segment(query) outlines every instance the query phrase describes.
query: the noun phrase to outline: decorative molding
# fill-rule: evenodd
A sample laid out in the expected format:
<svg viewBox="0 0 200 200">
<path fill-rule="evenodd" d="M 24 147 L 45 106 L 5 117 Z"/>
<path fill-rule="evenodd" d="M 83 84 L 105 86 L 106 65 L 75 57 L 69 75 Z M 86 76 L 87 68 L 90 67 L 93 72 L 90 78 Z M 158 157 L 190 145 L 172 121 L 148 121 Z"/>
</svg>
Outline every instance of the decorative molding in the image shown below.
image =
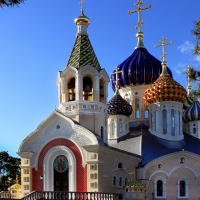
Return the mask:
<svg viewBox="0 0 200 200">
<path fill-rule="evenodd" d="M 53 170 L 53 164 L 56 157 L 60 155 L 64 155 L 68 159 L 69 169 L 69 191 L 76 191 L 76 160 L 75 156 L 72 151 L 68 148 L 64 146 L 56 146 L 52 148 L 45 154 L 43 165 L 44 167 L 43 182 L 45 192 L 46 191 L 53 191 L 54 189 L 54 185 Z"/>
</svg>

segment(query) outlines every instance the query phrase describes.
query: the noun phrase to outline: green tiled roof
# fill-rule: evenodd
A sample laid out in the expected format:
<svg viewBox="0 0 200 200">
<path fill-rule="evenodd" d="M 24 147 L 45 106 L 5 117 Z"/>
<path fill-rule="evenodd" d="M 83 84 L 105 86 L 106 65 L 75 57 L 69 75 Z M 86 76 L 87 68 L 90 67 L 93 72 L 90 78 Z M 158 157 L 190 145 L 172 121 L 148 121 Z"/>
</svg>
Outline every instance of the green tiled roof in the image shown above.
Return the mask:
<svg viewBox="0 0 200 200">
<path fill-rule="evenodd" d="M 139 187 L 144 187 L 144 185 L 138 181 L 134 180 L 130 182 L 125 185 L 126 186 Z"/>
<path fill-rule="evenodd" d="M 76 68 L 79 69 L 87 65 L 90 65 L 98 70 L 102 69 L 101 68 L 99 63 L 92 46 L 90 41 L 88 35 L 78 34 L 76 38 L 76 40 L 74 46 L 67 64 L 67 66 L 71 66 Z"/>
</svg>

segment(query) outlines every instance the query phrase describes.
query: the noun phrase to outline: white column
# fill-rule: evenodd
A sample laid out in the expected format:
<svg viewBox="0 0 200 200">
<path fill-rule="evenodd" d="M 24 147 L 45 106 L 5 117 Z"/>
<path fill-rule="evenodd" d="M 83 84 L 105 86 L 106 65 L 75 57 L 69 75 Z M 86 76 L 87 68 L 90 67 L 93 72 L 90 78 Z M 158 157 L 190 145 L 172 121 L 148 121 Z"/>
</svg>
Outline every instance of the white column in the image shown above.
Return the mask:
<svg viewBox="0 0 200 200">
<path fill-rule="evenodd" d="M 61 85 L 62 101 L 62 103 L 66 102 L 66 90 L 65 77 L 61 77 L 62 84 Z"/>
<path fill-rule="evenodd" d="M 76 74 L 76 78 L 75 89 L 76 100 L 80 100 L 81 96 L 80 98 L 80 89 L 82 92 L 81 87 L 81 75 L 80 74 Z"/>
<path fill-rule="evenodd" d="M 100 96 L 99 91 L 99 76 L 95 76 L 95 87 L 93 87 L 93 96 L 94 94 L 93 100 L 98 101 L 100 100 L 99 97 Z"/>
</svg>

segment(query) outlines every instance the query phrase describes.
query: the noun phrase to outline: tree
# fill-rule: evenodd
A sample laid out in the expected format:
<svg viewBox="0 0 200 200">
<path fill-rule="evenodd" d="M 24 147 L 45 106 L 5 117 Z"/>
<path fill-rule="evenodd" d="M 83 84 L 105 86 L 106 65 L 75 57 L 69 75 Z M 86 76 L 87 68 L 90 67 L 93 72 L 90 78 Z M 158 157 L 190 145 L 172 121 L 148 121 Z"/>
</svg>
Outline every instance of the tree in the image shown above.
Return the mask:
<svg viewBox="0 0 200 200">
<path fill-rule="evenodd" d="M 11 7 L 19 5 L 19 4 L 24 2 L 26 0 L 0 0 L 0 7 L 6 6 Z"/>
<path fill-rule="evenodd" d="M 4 152 L 0 152 L 0 191 L 3 190 L 7 189 L 10 185 L 14 183 L 16 179 L 16 176 L 20 177 L 20 159 L 15 157 L 10 156 L 7 151 L 2 151 Z"/>
<path fill-rule="evenodd" d="M 194 28 L 191 32 L 192 36 L 193 34 L 195 38 L 195 43 L 196 43 L 194 48 L 193 53 L 195 56 L 200 55 L 200 19 L 199 19 L 195 21 L 194 22 Z"/>
</svg>

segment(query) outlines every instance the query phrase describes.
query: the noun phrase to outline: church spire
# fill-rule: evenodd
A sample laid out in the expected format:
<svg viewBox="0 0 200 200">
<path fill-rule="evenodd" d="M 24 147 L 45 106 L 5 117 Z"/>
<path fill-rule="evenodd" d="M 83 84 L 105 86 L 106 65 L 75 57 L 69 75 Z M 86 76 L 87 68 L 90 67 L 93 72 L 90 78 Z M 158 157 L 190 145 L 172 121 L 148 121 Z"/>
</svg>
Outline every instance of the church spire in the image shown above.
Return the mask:
<svg viewBox="0 0 200 200">
<path fill-rule="evenodd" d="M 87 34 L 87 27 L 88 27 L 90 23 L 90 19 L 84 15 L 84 6 L 85 0 L 81 0 L 80 5 L 81 3 L 81 13 L 79 17 L 75 18 L 75 21 L 74 19 L 76 26 L 77 24 L 78 32 L 76 33 L 81 34 Z"/>
<path fill-rule="evenodd" d="M 136 48 L 140 48 L 140 47 L 144 48 L 143 39 L 144 35 L 142 31 L 142 25 L 144 24 L 144 20 L 141 19 L 141 13 L 143 10 L 150 9 L 151 7 L 151 5 L 149 5 L 145 7 L 142 8 L 141 5 L 144 4 L 144 0 L 140 1 L 142 0 L 138 0 L 138 2 L 133 5 L 138 7 L 137 9 L 128 11 L 128 14 L 132 14 L 137 12 L 138 14 L 138 23 L 135 28 L 138 29 L 138 34 L 137 32 L 136 36 L 138 39 L 138 43 Z"/>
</svg>

